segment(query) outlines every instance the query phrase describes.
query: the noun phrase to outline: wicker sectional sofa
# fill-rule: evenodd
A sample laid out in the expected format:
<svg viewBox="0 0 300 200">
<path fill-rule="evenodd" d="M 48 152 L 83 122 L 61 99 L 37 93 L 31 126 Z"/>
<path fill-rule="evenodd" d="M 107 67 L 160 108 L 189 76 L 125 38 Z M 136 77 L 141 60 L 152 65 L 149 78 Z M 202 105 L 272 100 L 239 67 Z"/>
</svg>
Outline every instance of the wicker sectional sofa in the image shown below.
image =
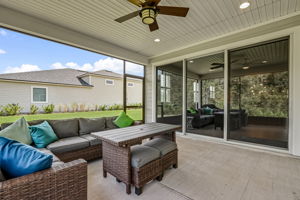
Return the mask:
<svg viewBox="0 0 300 200">
<path fill-rule="evenodd" d="M 102 142 L 89 134 L 92 132 L 97 132 L 117 128 L 113 123 L 113 120 L 117 117 L 102 117 L 104 118 L 86 119 L 78 118 L 80 119 L 54 120 L 47 120 L 60 140 L 50 144 L 46 148 L 38 150 L 53 155 L 53 163 L 50 169 L 45 170 L 17 178 L 0 181 L 0 200 L 21 199 L 66 199 L 83 200 L 87 199 L 87 161 L 103 157 L 102 156 Z M 28 125 L 35 125 L 41 123 L 46 120 L 28 121 Z M 0 129 L 4 129 L 11 124 L 2 124 Z"/>
</svg>

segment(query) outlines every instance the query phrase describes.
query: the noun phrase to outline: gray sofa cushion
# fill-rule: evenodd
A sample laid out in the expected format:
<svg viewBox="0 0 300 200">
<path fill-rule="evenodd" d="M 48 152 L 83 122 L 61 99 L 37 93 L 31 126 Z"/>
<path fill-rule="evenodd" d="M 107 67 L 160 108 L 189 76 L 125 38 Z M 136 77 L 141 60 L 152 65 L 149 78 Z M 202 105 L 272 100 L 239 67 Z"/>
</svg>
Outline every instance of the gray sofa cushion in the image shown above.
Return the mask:
<svg viewBox="0 0 300 200">
<path fill-rule="evenodd" d="M 47 120 L 51 126 L 55 133 L 59 138 L 65 138 L 77 136 L 79 135 L 79 124 L 78 119 L 69 119 L 65 120 Z"/>
<path fill-rule="evenodd" d="M 79 133 L 80 135 L 89 134 L 93 132 L 103 131 L 105 128 L 105 124 L 106 120 L 103 116 L 103 118 L 94 118 L 90 119 L 86 118 L 80 118 L 79 121 Z"/>
<path fill-rule="evenodd" d="M 118 116 L 114 116 L 112 117 L 106 117 L 106 128 L 107 130 L 112 129 L 118 128 L 113 122 L 117 117 Z"/>
<path fill-rule="evenodd" d="M 53 160 L 52 164 L 51 168 L 52 167 L 63 164 L 65 163 L 63 162 L 54 154 L 49 150 L 45 148 L 41 148 L 37 150 L 43 151 L 42 152 L 53 156 Z"/>
<path fill-rule="evenodd" d="M 89 147 L 90 145 L 89 141 L 85 139 L 78 136 L 79 137 L 72 137 L 61 139 L 47 146 L 47 148 L 55 154 L 64 153 L 72 151 L 78 150 Z"/>
<path fill-rule="evenodd" d="M 145 143 L 144 145 L 150 147 L 154 148 L 160 151 L 161 155 L 165 155 L 170 152 L 178 148 L 176 143 L 166 139 L 159 138 L 155 138 Z"/>
<path fill-rule="evenodd" d="M 146 146 L 140 145 L 136 145 L 131 147 L 131 163 L 132 167 L 137 168 L 141 167 L 150 162 L 160 157 L 160 151 L 154 148 L 153 148 Z"/>
<path fill-rule="evenodd" d="M 102 141 L 100 139 L 96 138 L 93 136 L 89 134 L 85 134 L 87 135 L 81 135 L 80 137 L 85 139 L 89 141 L 91 147 L 92 146 L 97 145 L 102 143 Z"/>
<path fill-rule="evenodd" d="M 0 168 L 0 182 L 5 181 L 6 180 Z"/>
</svg>

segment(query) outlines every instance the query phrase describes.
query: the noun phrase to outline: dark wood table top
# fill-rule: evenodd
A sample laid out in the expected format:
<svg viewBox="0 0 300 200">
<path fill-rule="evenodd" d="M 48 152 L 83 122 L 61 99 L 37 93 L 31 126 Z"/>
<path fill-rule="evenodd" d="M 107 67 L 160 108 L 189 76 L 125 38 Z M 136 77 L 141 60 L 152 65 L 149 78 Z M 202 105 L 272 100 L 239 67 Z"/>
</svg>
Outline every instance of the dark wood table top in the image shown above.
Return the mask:
<svg viewBox="0 0 300 200">
<path fill-rule="evenodd" d="M 134 143 L 138 140 L 141 140 L 149 138 L 154 136 L 172 132 L 181 129 L 181 126 L 177 125 L 173 125 L 160 123 L 149 123 L 145 124 L 133 126 L 132 126 L 124 128 L 121 128 L 104 131 L 91 133 L 94 136 L 104 141 L 117 146 L 122 146 L 129 145 Z"/>
</svg>

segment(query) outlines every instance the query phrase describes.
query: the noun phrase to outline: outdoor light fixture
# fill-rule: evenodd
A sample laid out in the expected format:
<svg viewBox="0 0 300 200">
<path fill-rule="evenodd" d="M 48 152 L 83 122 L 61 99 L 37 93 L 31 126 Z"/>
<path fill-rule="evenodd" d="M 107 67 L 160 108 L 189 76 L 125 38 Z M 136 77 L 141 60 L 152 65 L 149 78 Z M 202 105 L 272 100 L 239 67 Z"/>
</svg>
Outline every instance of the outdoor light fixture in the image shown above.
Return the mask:
<svg viewBox="0 0 300 200">
<path fill-rule="evenodd" d="M 246 70 L 250 68 L 249 66 L 244 66 L 243 69 Z"/>
<path fill-rule="evenodd" d="M 249 7 L 250 5 L 250 3 L 249 2 L 245 2 L 240 5 L 240 9 L 245 9 Z"/>
<path fill-rule="evenodd" d="M 191 63 L 191 64 L 195 62 L 192 60 L 190 60 L 189 63 Z"/>
<path fill-rule="evenodd" d="M 161 39 L 158 38 L 154 39 L 154 42 L 158 42 L 157 43 L 161 41 L 159 40 Z"/>
<path fill-rule="evenodd" d="M 142 11 L 141 9 L 140 15 L 142 19 L 142 22 L 147 25 L 150 25 L 154 23 L 155 22 L 155 18 L 157 14 L 156 10 L 150 7 L 148 7 L 144 8 Z"/>
<path fill-rule="evenodd" d="M 267 60 L 263 60 L 262 63 L 265 64 L 269 62 Z"/>
</svg>

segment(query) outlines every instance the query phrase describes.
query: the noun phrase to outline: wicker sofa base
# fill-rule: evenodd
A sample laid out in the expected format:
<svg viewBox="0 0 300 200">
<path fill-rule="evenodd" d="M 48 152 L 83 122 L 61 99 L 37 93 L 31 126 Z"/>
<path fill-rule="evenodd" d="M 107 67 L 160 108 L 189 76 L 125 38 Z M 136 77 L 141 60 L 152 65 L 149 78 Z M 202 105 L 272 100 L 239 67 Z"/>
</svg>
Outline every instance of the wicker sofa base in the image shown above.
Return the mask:
<svg viewBox="0 0 300 200">
<path fill-rule="evenodd" d="M 138 196 L 139 195 L 142 193 L 142 187 L 148 183 L 149 182 L 157 178 L 158 180 L 162 179 L 159 177 L 162 177 L 162 162 L 161 158 L 159 158 L 139 168 L 132 168 L 132 183 L 135 187 L 135 192 Z"/>
<path fill-rule="evenodd" d="M 86 148 L 75 151 L 58 154 L 55 154 L 58 158 L 64 162 L 69 162 L 81 158 L 87 161 L 88 161 L 103 157 L 102 156 L 102 144 L 98 144 L 98 145 L 91 146 Z"/>
</svg>

